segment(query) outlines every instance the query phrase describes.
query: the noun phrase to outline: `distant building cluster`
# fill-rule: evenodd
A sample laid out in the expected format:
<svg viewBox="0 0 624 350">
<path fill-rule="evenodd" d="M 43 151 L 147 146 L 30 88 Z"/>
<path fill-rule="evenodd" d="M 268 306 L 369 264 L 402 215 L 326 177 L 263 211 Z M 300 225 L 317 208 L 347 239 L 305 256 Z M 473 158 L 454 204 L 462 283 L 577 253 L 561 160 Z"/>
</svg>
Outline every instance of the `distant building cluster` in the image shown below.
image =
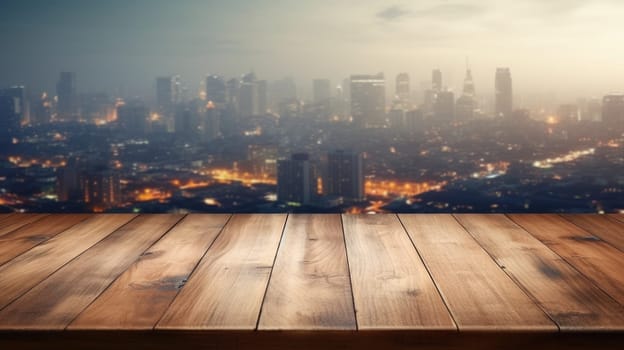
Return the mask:
<svg viewBox="0 0 624 350">
<path fill-rule="evenodd" d="M 605 149 L 620 149 L 619 131 L 624 127 L 624 94 L 609 93 L 601 99 L 592 98 L 546 108 L 521 108 L 515 101 L 511 69 L 497 67 L 493 77 L 494 93 L 490 101 L 477 91 L 471 68 L 467 65 L 460 91 L 446 87 L 441 69 L 432 70 L 430 79 L 415 89 L 409 74 L 402 71 L 389 83 L 384 73 L 351 75 L 336 86 L 327 78 L 311 80 L 311 97 L 302 98 L 292 77 L 271 81 L 259 79 L 253 71 L 230 79 L 213 73 L 204 78 L 196 94 L 179 75 L 156 77 L 150 97 L 111 96 L 105 93 L 82 93 L 76 72 L 60 72 L 54 93 L 35 93 L 20 85 L 0 89 L 0 145 L 7 160 L 1 169 L 10 175 L 0 175 L 0 204 L 22 205 L 26 200 L 40 203 L 78 203 L 92 211 L 108 211 L 139 206 L 147 210 L 186 203 L 198 208 L 260 208 L 267 211 L 292 209 L 382 211 L 398 199 L 406 201 L 398 207 L 462 210 L 477 207 L 436 200 L 417 202 L 444 188 L 467 192 L 475 181 L 491 181 L 525 164 L 538 164 L 528 172 L 544 181 L 563 181 L 560 173 L 545 175 L 532 172 L 553 168 L 555 164 L 577 162 L 577 158 L 554 154 L 547 147 L 559 150 L 575 144 L 585 148 L 590 141 Z M 600 190 L 607 197 L 621 190 L 606 180 Z M 596 129 L 594 137 L 580 137 L 581 131 Z M 529 191 L 516 189 L 506 194 L 521 197 Z M 574 155 L 595 157 L 596 153 L 572 151 Z M 533 186 L 532 179 L 520 179 L 521 186 Z M 514 202 L 514 207 L 529 209 L 530 204 Z M 491 198 L 503 198 L 504 194 L 495 191 Z M 506 204 L 494 203 L 490 210 Z M 615 161 L 605 154 L 603 161 Z M 569 171 L 571 177 L 581 175 Z"/>
</svg>

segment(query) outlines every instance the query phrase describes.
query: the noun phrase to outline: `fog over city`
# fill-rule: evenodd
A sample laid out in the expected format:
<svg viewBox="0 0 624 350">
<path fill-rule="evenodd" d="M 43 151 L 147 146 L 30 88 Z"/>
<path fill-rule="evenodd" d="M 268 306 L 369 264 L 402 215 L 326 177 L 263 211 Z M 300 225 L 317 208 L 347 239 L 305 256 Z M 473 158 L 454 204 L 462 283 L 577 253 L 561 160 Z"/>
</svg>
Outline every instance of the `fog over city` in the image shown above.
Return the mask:
<svg viewBox="0 0 624 350">
<path fill-rule="evenodd" d="M 624 213 L 624 63 L 620 36 L 623 31 L 624 2 L 612 0 L 551 0 L 301 1 L 27 0 L 2 0 L 0 10 L 0 212 L 267 213 L 475 213 Z"/>
<path fill-rule="evenodd" d="M 180 74 L 194 90 L 207 73 L 237 76 L 252 69 L 265 79 L 277 79 L 289 76 L 302 83 L 318 77 L 328 78 L 337 84 L 350 74 L 383 72 L 388 76 L 409 71 L 414 87 L 428 80 L 432 69 L 438 68 L 445 72 L 445 85 L 456 91 L 461 89 L 467 58 L 472 68 L 477 89 L 483 94 L 493 94 L 493 71 L 500 65 L 513 68 L 516 96 L 520 99 L 543 94 L 563 102 L 582 96 L 598 97 L 607 93 L 621 90 L 624 79 L 624 59 L 620 43 L 623 26 L 624 2 L 615 0 L 473 0 L 381 1 L 377 0 L 313 1 L 217 1 L 113 0 L 109 1 L 75 0 L 46 1 L 42 0 L 3 0 L 0 6 L 0 40 L 3 50 L 0 60 L 0 85 L 23 83 L 35 91 L 53 89 L 59 71 L 76 71 L 79 75 L 80 88 L 85 91 L 104 91 L 146 96 L 152 93 L 154 75 Z M 304 98 L 312 94 L 310 84 L 299 83 L 299 89 Z"/>
</svg>

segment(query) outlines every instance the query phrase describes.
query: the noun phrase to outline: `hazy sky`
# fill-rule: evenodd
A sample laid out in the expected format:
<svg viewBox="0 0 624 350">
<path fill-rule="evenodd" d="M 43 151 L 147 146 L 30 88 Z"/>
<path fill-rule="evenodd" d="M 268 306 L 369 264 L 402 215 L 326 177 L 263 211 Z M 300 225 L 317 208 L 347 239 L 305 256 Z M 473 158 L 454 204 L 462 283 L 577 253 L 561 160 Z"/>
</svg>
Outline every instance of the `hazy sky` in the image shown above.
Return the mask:
<svg viewBox="0 0 624 350">
<path fill-rule="evenodd" d="M 35 89 L 53 89 L 59 70 L 77 71 L 80 91 L 115 91 L 122 86 L 132 93 L 150 93 L 155 76 L 178 73 L 193 89 L 206 73 L 218 73 L 231 76 L 253 69 L 260 78 L 274 79 L 292 75 L 305 90 L 311 78 L 326 77 L 337 83 L 351 73 L 375 73 L 383 70 L 391 80 L 400 71 L 409 72 L 415 85 L 430 78 L 431 68 L 443 69 L 445 83 L 456 90 L 461 84 L 467 56 L 473 69 L 478 93 L 489 94 L 493 88 L 495 66 L 511 66 L 516 91 L 520 94 L 556 92 L 559 97 L 571 98 L 582 95 L 600 95 L 612 91 L 624 90 L 624 50 L 622 44 L 624 29 L 624 0 L 422 0 L 418 1 L 340 0 L 220 0 L 0 0 L 0 85 L 23 82 Z"/>
</svg>

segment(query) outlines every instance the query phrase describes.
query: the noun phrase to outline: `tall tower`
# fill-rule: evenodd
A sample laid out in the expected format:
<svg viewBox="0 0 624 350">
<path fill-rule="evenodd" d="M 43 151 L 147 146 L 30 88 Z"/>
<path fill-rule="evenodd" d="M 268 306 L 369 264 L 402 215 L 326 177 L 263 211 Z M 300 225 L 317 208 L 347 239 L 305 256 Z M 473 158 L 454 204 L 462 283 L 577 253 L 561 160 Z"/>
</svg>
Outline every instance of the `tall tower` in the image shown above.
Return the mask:
<svg viewBox="0 0 624 350">
<path fill-rule="evenodd" d="M 56 87 L 58 99 L 57 111 L 59 119 L 68 120 L 78 120 L 78 100 L 76 86 L 76 73 L 72 72 L 61 72 Z"/>
<path fill-rule="evenodd" d="M 406 73 L 399 73 L 396 78 L 396 85 L 395 89 L 396 97 L 399 103 L 404 110 L 409 109 L 410 99 L 410 76 Z"/>
<path fill-rule="evenodd" d="M 351 112 L 354 124 L 360 127 L 379 127 L 385 125 L 385 80 L 383 72 L 376 75 L 352 75 L 350 79 L 351 107 Z"/>
<path fill-rule="evenodd" d="M 509 68 L 497 68 L 495 78 L 495 116 L 501 118 L 512 118 L 513 101 L 512 78 Z"/>
<path fill-rule="evenodd" d="M 602 122 L 610 126 L 615 127 L 620 127 L 620 128 L 624 126 L 624 94 L 610 94 L 603 97 L 602 112 Z"/>
<path fill-rule="evenodd" d="M 172 77 L 158 77 L 156 80 L 156 99 L 158 111 L 163 117 L 170 117 L 173 112 L 174 108 L 174 92 L 173 81 Z"/>
<path fill-rule="evenodd" d="M 291 159 L 278 161 L 277 172 L 277 193 L 279 201 L 291 203 L 297 205 L 306 204 L 310 202 L 314 193 L 314 187 L 315 183 L 308 154 L 304 153 L 292 155 Z"/>
<path fill-rule="evenodd" d="M 436 92 L 442 91 L 442 74 L 441 70 L 437 69 L 436 69 L 432 71 L 432 89 L 435 93 Z"/>
<path fill-rule="evenodd" d="M 221 77 L 217 75 L 209 75 L 206 79 L 206 84 L 205 82 L 206 90 L 206 100 L 211 101 L 220 108 L 225 106 L 226 100 L 226 85 L 225 80 Z"/>
<path fill-rule="evenodd" d="M 363 163 L 362 154 L 338 150 L 329 153 L 328 156 L 326 189 L 325 194 L 342 197 L 349 201 L 360 201 L 364 199 L 364 184 Z"/>
<path fill-rule="evenodd" d="M 466 74 L 463 87 L 462 96 L 457 100 L 456 105 L 456 109 L 455 113 L 458 120 L 468 120 L 474 118 L 474 113 L 477 108 L 475 87 L 470 67 L 467 66 Z"/>
</svg>

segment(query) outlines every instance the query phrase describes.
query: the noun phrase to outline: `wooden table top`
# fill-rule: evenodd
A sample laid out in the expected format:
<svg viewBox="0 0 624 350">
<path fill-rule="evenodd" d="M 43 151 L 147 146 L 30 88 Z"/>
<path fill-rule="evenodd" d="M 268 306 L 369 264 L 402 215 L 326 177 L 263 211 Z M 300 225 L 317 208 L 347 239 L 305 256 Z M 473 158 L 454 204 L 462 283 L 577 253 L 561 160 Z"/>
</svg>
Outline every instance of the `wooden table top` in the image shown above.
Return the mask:
<svg viewBox="0 0 624 350">
<path fill-rule="evenodd" d="M 624 338 L 624 215 L 488 214 L 410 214 L 352 215 L 326 214 L 0 214 L 0 348 L 111 348 L 132 344 L 132 348 L 170 348 L 181 342 L 200 348 L 249 349 L 314 348 L 415 348 L 432 349 L 507 348 L 620 348 Z"/>
</svg>

